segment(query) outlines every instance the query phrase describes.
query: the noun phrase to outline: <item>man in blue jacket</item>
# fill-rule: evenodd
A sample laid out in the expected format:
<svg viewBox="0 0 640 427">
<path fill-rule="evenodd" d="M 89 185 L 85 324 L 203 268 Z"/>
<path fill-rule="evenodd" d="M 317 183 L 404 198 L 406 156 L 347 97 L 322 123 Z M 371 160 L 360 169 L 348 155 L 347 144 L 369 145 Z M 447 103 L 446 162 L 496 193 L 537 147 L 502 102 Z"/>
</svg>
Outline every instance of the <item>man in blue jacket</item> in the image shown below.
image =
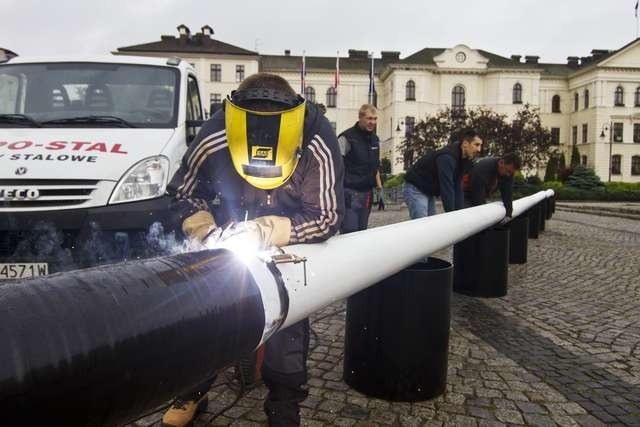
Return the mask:
<svg viewBox="0 0 640 427">
<path fill-rule="evenodd" d="M 474 129 L 467 129 L 462 132 L 460 141 L 454 142 L 438 150 L 430 152 L 419 159 L 407 172 L 405 176 L 404 197 L 412 219 L 435 215 L 435 196 L 441 196 L 443 207 L 446 212 L 464 208 L 464 199 L 462 185 L 462 178 L 464 174 L 471 166 L 471 161 L 480 153 L 482 140 Z"/>
</svg>

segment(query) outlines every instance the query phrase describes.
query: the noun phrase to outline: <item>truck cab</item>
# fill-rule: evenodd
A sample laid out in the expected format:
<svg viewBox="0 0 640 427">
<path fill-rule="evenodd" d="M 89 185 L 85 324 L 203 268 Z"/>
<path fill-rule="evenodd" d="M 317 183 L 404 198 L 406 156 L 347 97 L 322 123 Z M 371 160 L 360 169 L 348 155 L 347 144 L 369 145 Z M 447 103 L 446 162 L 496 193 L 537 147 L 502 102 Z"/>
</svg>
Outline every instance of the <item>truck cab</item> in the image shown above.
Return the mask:
<svg viewBox="0 0 640 427">
<path fill-rule="evenodd" d="M 158 255 L 166 252 L 175 242 L 165 223 L 170 199 L 166 194 L 167 184 L 178 169 L 181 159 L 202 123 L 204 110 L 195 71 L 188 63 L 177 58 L 107 56 L 103 57 L 28 58 L 15 57 L 0 64 L 0 280 L 42 275 L 104 263 Z"/>
</svg>

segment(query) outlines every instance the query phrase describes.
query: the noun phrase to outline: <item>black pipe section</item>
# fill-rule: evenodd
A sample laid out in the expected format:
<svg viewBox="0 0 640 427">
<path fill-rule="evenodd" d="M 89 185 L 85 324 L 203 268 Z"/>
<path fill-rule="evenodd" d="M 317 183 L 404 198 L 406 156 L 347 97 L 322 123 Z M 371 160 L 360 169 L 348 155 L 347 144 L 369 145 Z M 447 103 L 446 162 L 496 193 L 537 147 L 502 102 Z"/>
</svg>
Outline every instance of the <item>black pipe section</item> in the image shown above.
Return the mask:
<svg viewBox="0 0 640 427">
<path fill-rule="evenodd" d="M 552 203 L 553 205 L 553 197 L 549 197 L 545 199 L 546 201 L 546 219 L 549 220 L 552 218 L 553 210 Z"/>
<path fill-rule="evenodd" d="M 259 288 L 245 265 L 229 251 L 211 250 L 94 268 L 5 284 L 0 289 L 0 409 L 3 425 L 18 426 L 50 425 L 73 426 L 117 426 L 132 420 L 213 375 L 239 357 L 252 351 L 260 341 L 265 325 L 264 309 Z"/>
<path fill-rule="evenodd" d="M 470 296 L 491 298 L 505 296 L 507 292 L 508 280 L 509 248 L 510 234 L 508 227 L 492 227 L 484 230 L 454 245 L 453 255 L 454 273 L 453 288 L 454 292 Z"/>
<path fill-rule="evenodd" d="M 344 377 L 346 383 L 354 389 L 367 395 L 393 401 L 422 401 L 443 394 L 446 388 L 452 276 L 452 268 L 450 263 L 437 258 L 429 257 L 427 262 L 418 263 L 348 298 L 345 331 Z"/>
<path fill-rule="evenodd" d="M 540 222 L 539 223 L 539 227 L 540 231 L 545 231 L 546 226 L 547 212 L 547 206 L 546 199 L 545 199 L 538 203 L 538 207 L 540 212 L 539 217 Z"/>
<path fill-rule="evenodd" d="M 511 220 L 508 224 L 509 232 L 510 230 L 509 251 L 509 264 L 523 264 L 527 262 L 528 248 L 529 219 L 527 215 L 519 215 Z"/>
<path fill-rule="evenodd" d="M 529 230 L 528 237 L 535 239 L 539 238 L 539 234 L 540 228 L 539 224 L 540 222 L 540 212 L 539 207 L 537 204 L 528 209 L 526 214 L 528 218 L 529 222 Z"/>
</svg>

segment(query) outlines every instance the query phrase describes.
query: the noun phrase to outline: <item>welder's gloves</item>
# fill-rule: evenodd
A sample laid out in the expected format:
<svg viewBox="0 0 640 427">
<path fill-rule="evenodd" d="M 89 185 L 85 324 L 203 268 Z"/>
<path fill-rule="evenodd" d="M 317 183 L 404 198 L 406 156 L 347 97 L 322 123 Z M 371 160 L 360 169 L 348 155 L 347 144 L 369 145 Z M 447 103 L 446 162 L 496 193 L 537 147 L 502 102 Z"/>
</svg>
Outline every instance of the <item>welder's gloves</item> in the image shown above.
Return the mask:
<svg viewBox="0 0 640 427">
<path fill-rule="evenodd" d="M 274 246 L 280 247 L 289 244 L 291 228 L 291 221 L 288 217 L 276 216 L 271 215 L 259 217 L 253 220 L 236 223 L 233 223 L 224 229 L 219 239 L 221 247 L 226 247 L 235 250 L 240 250 L 255 251 L 264 249 Z"/>
<path fill-rule="evenodd" d="M 272 215 L 259 217 L 253 220 L 233 223 L 224 228 L 218 227 L 211 213 L 204 211 L 199 211 L 183 220 L 182 229 L 186 237 L 197 246 L 199 244 L 207 248 L 221 247 L 239 251 L 256 251 L 275 246 L 281 247 L 289 243 L 291 228 L 291 221 L 288 217 L 276 216 Z"/>
<path fill-rule="evenodd" d="M 213 246 L 222 233 L 222 229 L 217 226 L 213 217 L 210 212 L 202 210 L 188 217 L 183 221 L 182 228 L 184 234 L 189 240 L 195 244 L 200 244 L 206 247 Z"/>
<path fill-rule="evenodd" d="M 190 239 L 202 242 L 207 235 L 211 230 L 216 228 L 216 223 L 211 213 L 207 211 L 202 210 L 193 214 L 185 219 L 182 224 L 182 230 L 185 236 Z"/>
</svg>

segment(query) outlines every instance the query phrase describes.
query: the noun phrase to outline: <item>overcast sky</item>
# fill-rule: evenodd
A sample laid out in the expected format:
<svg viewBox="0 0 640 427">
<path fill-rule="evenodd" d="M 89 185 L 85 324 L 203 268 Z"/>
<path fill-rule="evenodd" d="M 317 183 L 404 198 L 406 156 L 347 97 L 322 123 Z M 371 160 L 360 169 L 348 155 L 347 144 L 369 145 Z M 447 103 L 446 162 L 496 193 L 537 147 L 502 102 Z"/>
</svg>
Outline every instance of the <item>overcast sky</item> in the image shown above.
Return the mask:
<svg viewBox="0 0 640 427">
<path fill-rule="evenodd" d="M 297 54 L 334 56 L 338 50 L 343 57 L 350 48 L 374 51 L 377 58 L 382 50 L 397 50 L 405 57 L 425 47 L 452 47 L 459 43 L 505 56 L 513 54 L 539 55 L 542 62 L 565 62 L 567 56 L 587 56 L 592 49 L 616 49 L 636 38 L 635 0 L 371 0 L 365 1 L 335 0 L 100 0 L 60 0 L 54 1 L 0 0 L 3 18 L 0 27 L 0 46 L 22 55 L 103 54 L 124 46 L 157 41 L 162 34 L 176 35 L 178 24 L 186 24 L 194 33 L 207 24 L 213 28 L 217 39 L 248 49 L 267 54 L 281 54 L 285 48 Z"/>
</svg>

